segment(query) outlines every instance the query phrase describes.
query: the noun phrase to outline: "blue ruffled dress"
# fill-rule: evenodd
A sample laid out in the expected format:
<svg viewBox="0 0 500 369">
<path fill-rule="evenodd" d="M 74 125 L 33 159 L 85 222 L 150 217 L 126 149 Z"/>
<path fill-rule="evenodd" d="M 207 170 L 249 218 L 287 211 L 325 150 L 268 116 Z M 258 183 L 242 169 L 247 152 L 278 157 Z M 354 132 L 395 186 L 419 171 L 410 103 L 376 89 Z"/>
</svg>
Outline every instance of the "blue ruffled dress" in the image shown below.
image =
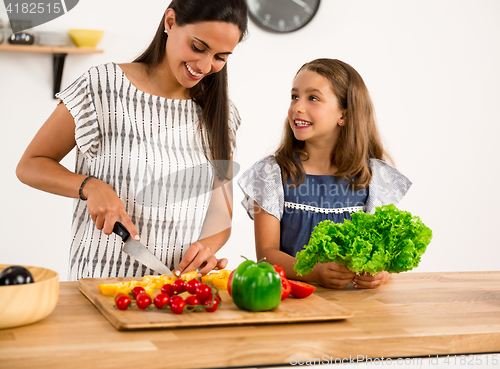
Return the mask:
<svg viewBox="0 0 500 369">
<path fill-rule="evenodd" d="M 347 219 L 351 220 L 351 213 L 362 210 L 369 213 L 375 212 L 375 207 L 392 203 L 397 204 L 404 196 L 411 185 L 410 181 L 396 169 L 383 161 L 370 159 L 370 168 L 372 172 L 372 179 L 367 189 L 356 190 L 348 186 L 349 182 L 333 176 L 323 175 L 306 175 L 304 182 L 293 189 L 289 178 L 283 186 L 280 167 L 273 156 L 268 156 L 256 163 L 241 176 L 238 183 L 245 196 L 242 205 L 253 220 L 253 205 L 254 201 L 265 211 L 280 220 L 280 250 L 294 256 L 307 245 L 312 231 L 319 222 L 327 219 L 337 223 L 342 223 Z"/>
</svg>

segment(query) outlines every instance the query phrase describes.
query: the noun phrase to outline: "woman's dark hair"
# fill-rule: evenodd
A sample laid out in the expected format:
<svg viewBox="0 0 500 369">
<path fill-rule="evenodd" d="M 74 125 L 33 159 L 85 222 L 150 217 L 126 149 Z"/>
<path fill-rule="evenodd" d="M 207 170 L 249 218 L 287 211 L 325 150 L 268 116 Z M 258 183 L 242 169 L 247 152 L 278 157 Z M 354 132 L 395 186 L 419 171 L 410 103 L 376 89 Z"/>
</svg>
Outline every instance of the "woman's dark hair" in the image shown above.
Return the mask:
<svg viewBox="0 0 500 369">
<path fill-rule="evenodd" d="M 362 78 L 354 68 L 348 64 L 336 59 L 317 59 L 303 65 L 297 73 L 307 70 L 317 73 L 327 79 L 333 91 L 337 98 L 340 109 L 345 111 L 345 119 L 337 142 L 335 146 L 331 160 L 337 167 L 336 177 L 352 180 L 352 185 L 355 189 L 366 188 L 370 183 L 372 176 L 369 166 L 369 159 L 373 158 L 388 161 L 392 163 L 392 159 L 383 146 L 376 123 L 374 108 L 367 88 Z M 297 159 L 297 154 L 304 154 L 304 141 L 296 140 L 287 118 L 286 118 L 282 142 L 274 155 L 282 171 L 283 182 L 289 177 L 294 185 L 300 185 L 305 177 L 304 169 Z"/>
<path fill-rule="evenodd" d="M 201 109 L 201 123 L 199 128 L 202 136 L 207 138 L 208 146 L 207 158 L 214 161 L 216 169 L 220 177 L 227 178 L 228 165 L 231 154 L 231 145 L 236 138 L 231 134 L 228 123 L 229 119 L 229 107 L 227 73 L 227 63 L 219 72 L 206 76 L 190 90 L 190 95 L 193 100 Z M 204 22 L 216 21 L 230 23 L 236 25 L 241 32 L 240 41 L 246 36 L 248 27 L 248 8 L 245 0 L 173 0 L 168 7 L 175 11 L 177 25 L 181 26 Z M 153 40 L 144 53 L 133 61 L 146 64 L 148 71 L 157 66 L 163 61 L 166 51 L 166 44 L 168 35 L 164 32 L 165 18 L 164 14 Z"/>
</svg>

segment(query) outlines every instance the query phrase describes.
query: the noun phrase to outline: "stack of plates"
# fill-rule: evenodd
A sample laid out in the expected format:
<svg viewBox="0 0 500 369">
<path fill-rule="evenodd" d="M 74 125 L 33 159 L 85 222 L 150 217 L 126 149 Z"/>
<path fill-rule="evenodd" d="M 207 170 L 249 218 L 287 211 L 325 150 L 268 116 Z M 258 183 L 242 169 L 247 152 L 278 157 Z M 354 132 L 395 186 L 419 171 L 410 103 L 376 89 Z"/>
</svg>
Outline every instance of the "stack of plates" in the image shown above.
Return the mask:
<svg viewBox="0 0 500 369">
<path fill-rule="evenodd" d="M 37 44 L 41 45 L 52 46 L 64 46 L 68 45 L 68 38 L 67 33 L 63 32 L 37 32 L 36 35 Z"/>
</svg>

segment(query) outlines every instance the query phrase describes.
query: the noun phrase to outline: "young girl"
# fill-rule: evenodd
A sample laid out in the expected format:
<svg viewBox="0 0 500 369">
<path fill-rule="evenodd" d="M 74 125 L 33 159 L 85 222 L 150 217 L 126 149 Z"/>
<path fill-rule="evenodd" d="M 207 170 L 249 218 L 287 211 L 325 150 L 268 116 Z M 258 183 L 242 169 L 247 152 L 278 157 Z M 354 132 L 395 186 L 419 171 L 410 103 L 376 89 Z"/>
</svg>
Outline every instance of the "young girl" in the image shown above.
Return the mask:
<svg viewBox="0 0 500 369">
<path fill-rule="evenodd" d="M 269 156 L 256 163 L 242 175 L 238 182 L 245 195 L 243 205 L 254 222 L 257 258 L 283 267 L 288 277 L 316 283 L 329 288 L 343 288 L 353 281 L 356 288 L 372 288 L 380 286 L 390 278 L 389 272 L 382 272 L 376 275 L 356 275 L 344 266 L 331 262 L 317 265 L 311 273 L 300 277 L 293 271 L 294 257 L 307 244 L 313 228 L 320 222 L 327 219 L 338 223 L 351 218 L 351 214 L 361 209 L 372 214 L 377 206 L 399 202 L 412 183 L 384 160 L 390 160 L 381 142 L 375 121 L 372 103 L 367 89 L 360 75 L 349 65 L 339 60 L 318 59 L 301 66 L 293 81 L 288 118 L 285 123 L 283 141 L 274 156 Z"/>
<path fill-rule="evenodd" d="M 237 111 L 228 100 L 226 63 L 233 50 L 247 32 L 247 8 L 245 0 L 173 0 L 164 14 L 153 41 L 144 53 L 131 63 L 120 64 L 110 63 L 92 68 L 58 95 L 60 103 L 29 145 L 19 163 L 16 173 L 22 182 L 42 190 L 76 199 L 72 226 L 73 236 L 70 252 L 69 281 L 86 277 L 140 276 L 154 272 L 121 251 L 122 239 L 111 232 L 116 222 L 123 223 L 133 238 L 142 242 L 177 275 L 200 268 L 203 275 L 214 268 L 225 268 L 227 259 L 218 260 L 214 255 L 228 239 L 230 231 L 231 186 L 221 187 L 221 182 L 231 178 L 230 167 L 235 141 L 235 133 L 240 123 Z M 76 146 L 77 154 L 75 172 L 69 171 L 59 163 Z"/>
</svg>

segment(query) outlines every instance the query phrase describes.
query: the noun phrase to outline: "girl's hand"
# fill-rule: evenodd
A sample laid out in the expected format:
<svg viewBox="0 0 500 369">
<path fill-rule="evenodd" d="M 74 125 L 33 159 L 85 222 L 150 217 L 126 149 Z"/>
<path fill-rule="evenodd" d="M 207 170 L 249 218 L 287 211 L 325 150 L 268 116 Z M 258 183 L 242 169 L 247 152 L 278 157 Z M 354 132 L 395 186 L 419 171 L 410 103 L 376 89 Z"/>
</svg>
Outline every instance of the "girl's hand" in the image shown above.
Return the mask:
<svg viewBox="0 0 500 369">
<path fill-rule="evenodd" d="M 386 271 L 381 272 L 373 275 L 367 273 L 363 273 L 363 274 L 355 277 L 353 281 L 355 284 L 355 288 L 376 288 L 380 286 L 390 279 L 391 275 Z"/>
<path fill-rule="evenodd" d="M 317 274 L 316 281 L 322 286 L 328 288 L 340 289 L 345 288 L 348 284 L 352 282 L 356 275 L 355 273 L 351 271 L 347 268 L 343 266 L 333 262 L 327 263 L 318 263 L 313 272 Z"/>
<path fill-rule="evenodd" d="M 131 237 L 138 241 L 140 238 L 136 229 L 125 210 L 125 206 L 112 187 L 105 182 L 95 178 L 91 178 L 84 186 L 82 195 L 87 199 L 87 210 L 95 224 L 97 229 L 101 230 L 107 235 L 112 234 L 115 223 L 120 222 L 129 232 Z"/>
<path fill-rule="evenodd" d="M 214 269 L 224 269 L 229 261 L 226 259 L 217 259 L 212 249 L 200 242 L 195 242 L 191 244 L 184 257 L 174 271 L 175 276 L 180 276 L 181 274 L 196 270 L 201 267 L 199 274 L 205 275 Z"/>
</svg>

